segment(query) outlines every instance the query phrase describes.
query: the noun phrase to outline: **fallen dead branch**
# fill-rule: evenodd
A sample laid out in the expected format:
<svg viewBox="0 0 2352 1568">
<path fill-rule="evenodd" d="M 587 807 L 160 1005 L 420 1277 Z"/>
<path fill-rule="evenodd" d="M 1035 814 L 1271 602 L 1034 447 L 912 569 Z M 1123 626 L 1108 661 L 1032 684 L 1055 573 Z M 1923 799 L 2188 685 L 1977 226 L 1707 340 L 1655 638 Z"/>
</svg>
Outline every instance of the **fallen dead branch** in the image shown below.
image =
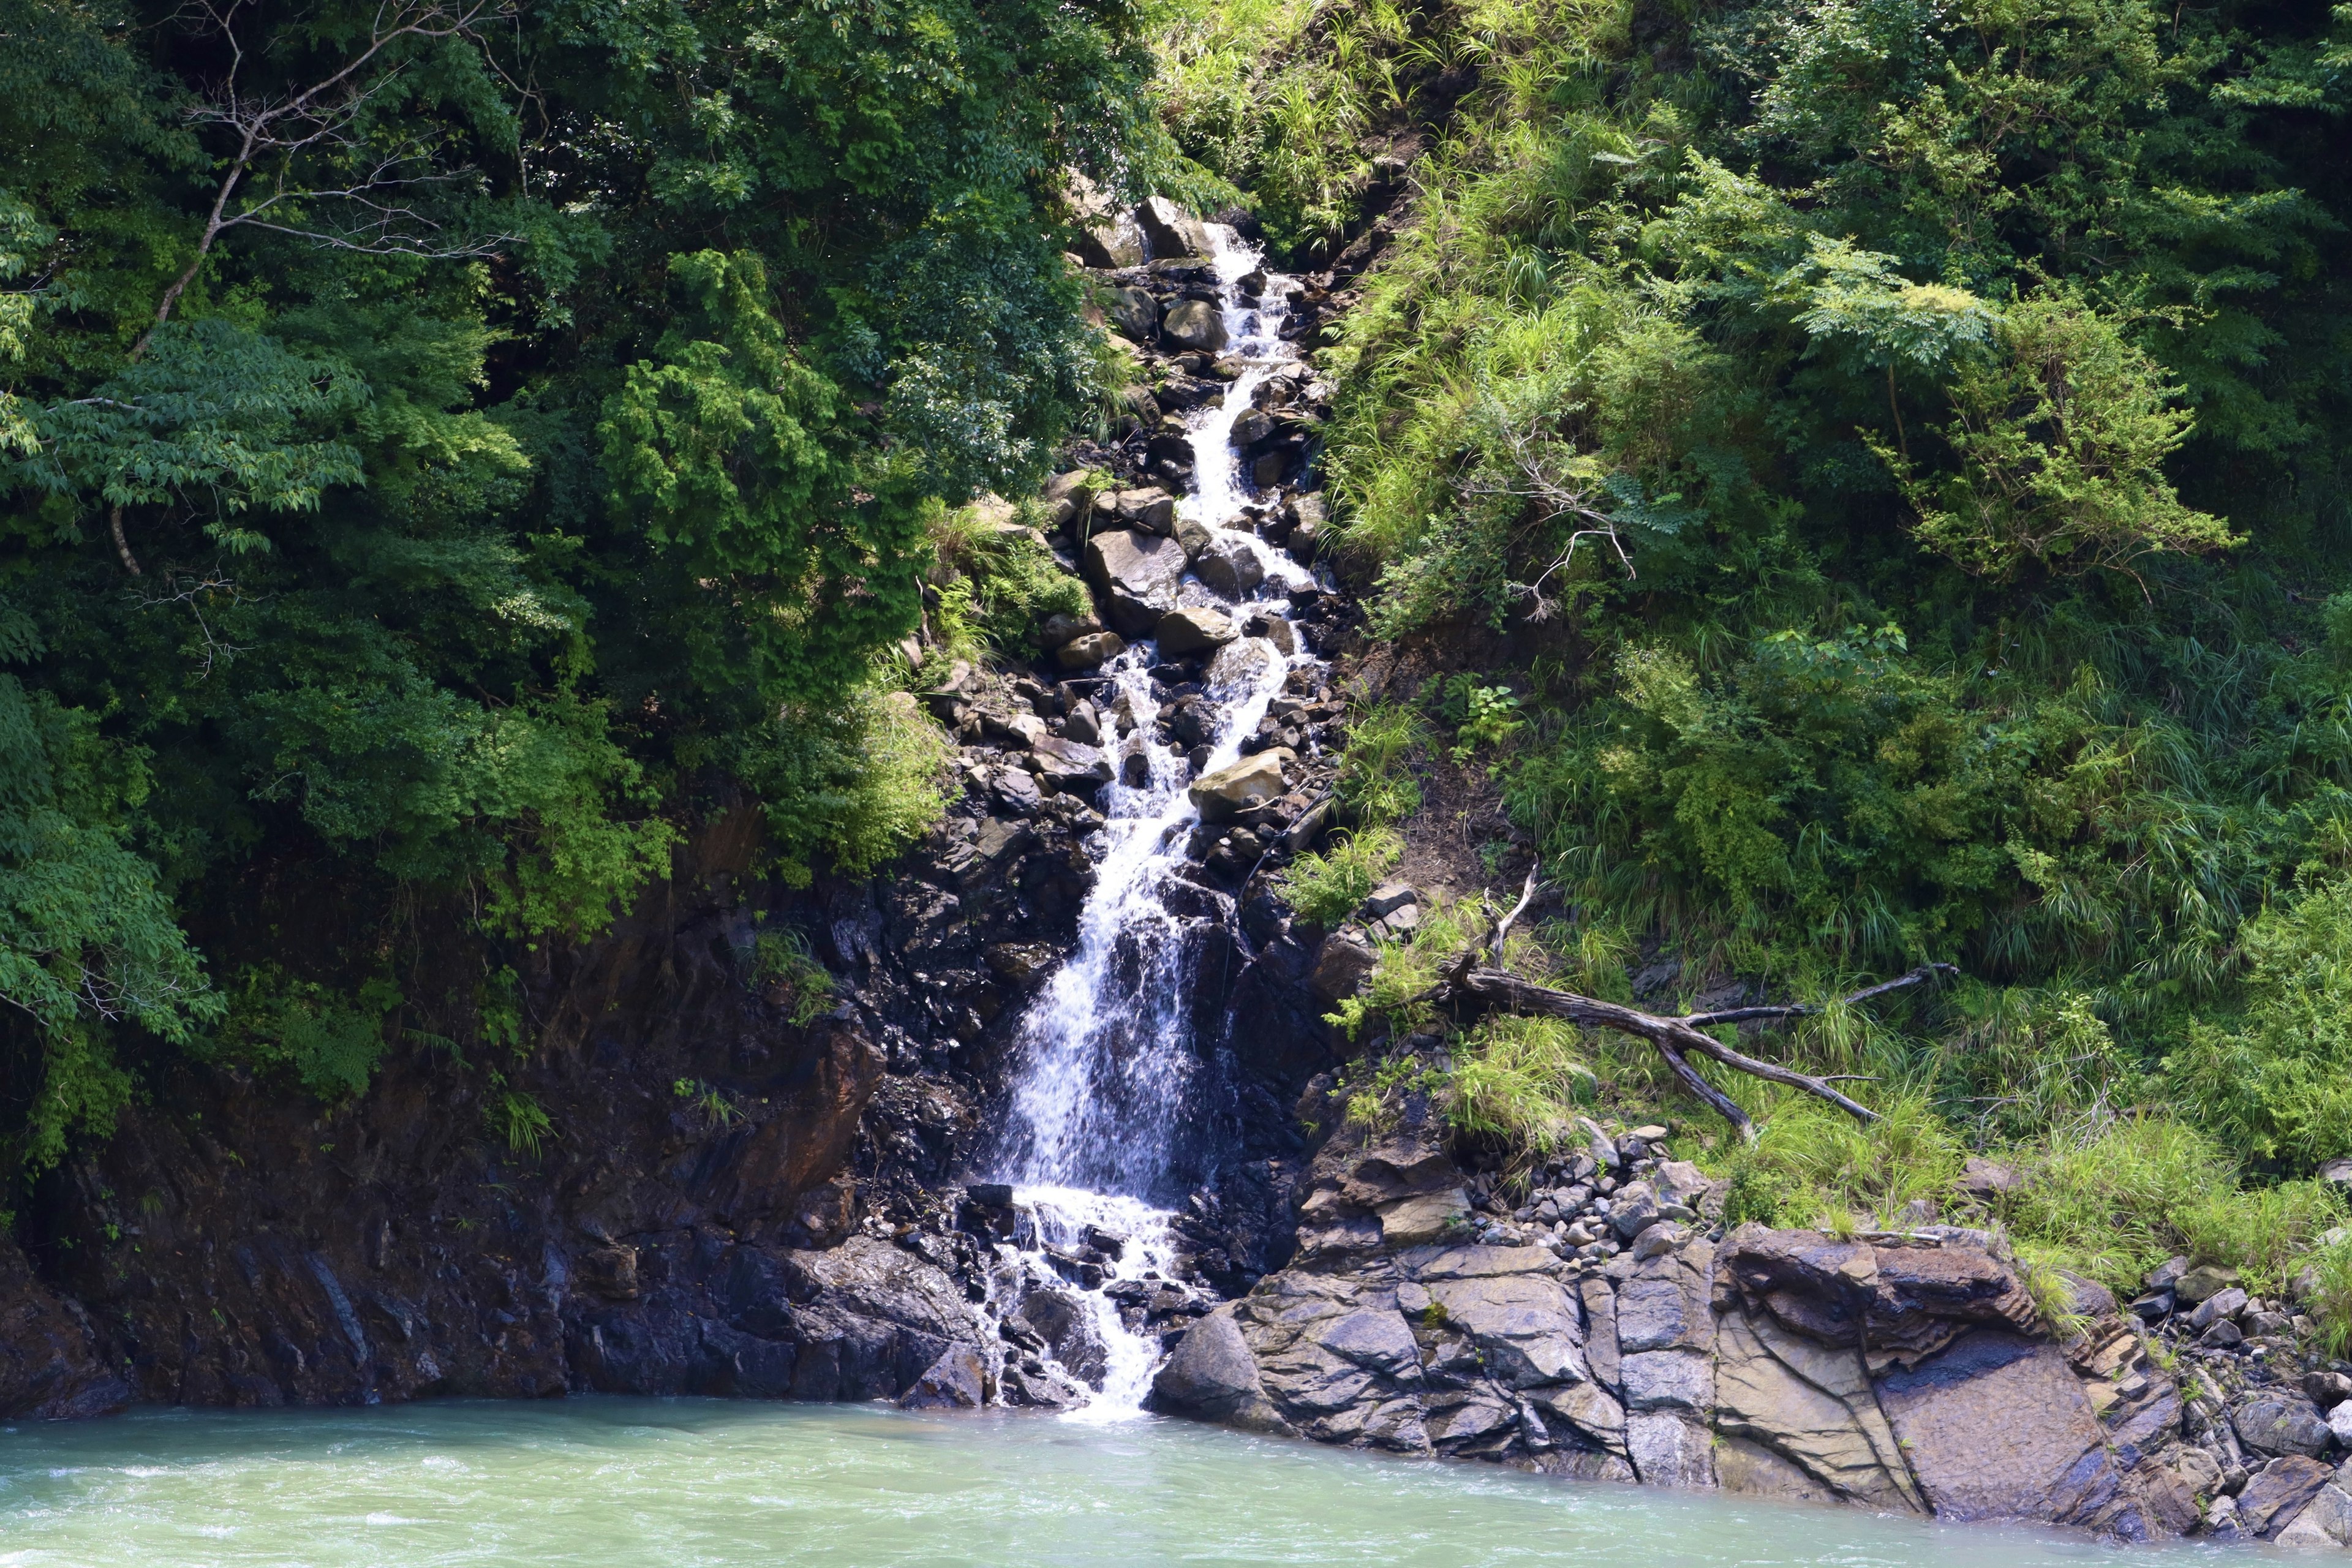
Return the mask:
<svg viewBox="0 0 2352 1568">
<path fill-rule="evenodd" d="M 1441 1005 L 1557 1017 L 1582 1027 L 1609 1029 L 1648 1041 L 1685 1087 L 1730 1122 L 1747 1141 L 1757 1136 L 1751 1117 L 1696 1069 L 1689 1058 L 1701 1057 L 1757 1078 L 1803 1091 L 1833 1105 L 1866 1123 L 1879 1120 L 1878 1114 L 1836 1089 L 1832 1081 L 1745 1055 L 1705 1031 L 1719 1025 L 1796 1017 L 1822 1012 L 1821 1004 L 1786 1004 L 1671 1016 L 1657 1014 L 1536 984 L 1483 962 L 1491 954 L 1499 963 L 1509 928 L 1533 900 L 1537 879 L 1531 870 L 1518 903 L 1447 971 L 1430 997 Z M 1937 977 L 1958 973 L 1954 965 L 1930 963 L 1899 977 L 1856 991 L 1835 1005 L 1851 1006 Z"/>
</svg>

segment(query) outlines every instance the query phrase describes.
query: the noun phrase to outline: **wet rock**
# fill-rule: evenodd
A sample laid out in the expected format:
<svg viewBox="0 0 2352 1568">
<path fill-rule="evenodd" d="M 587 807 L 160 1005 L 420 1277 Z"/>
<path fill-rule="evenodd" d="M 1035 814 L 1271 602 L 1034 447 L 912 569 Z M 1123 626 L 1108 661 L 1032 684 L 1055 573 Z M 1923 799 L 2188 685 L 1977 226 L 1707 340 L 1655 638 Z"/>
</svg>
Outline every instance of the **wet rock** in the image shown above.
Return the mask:
<svg viewBox="0 0 2352 1568">
<path fill-rule="evenodd" d="M 1266 639 L 1284 658 L 1295 657 L 1298 651 L 1298 641 L 1296 630 L 1286 618 L 1257 611 L 1249 616 L 1243 625 L 1244 636 Z"/>
<path fill-rule="evenodd" d="M 948 1408 L 978 1409 L 984 1402 L 982 1370 L 977 1355 L 969 1346 L 954 1345 L 944 1351 L 898 1401 L 900 1407 L 912 1410 Z"/>
<path fill-rule="evenodd" d="M 2066 1363 L 2056 1347 L 2003 1329 L 1972 1329 L 1911 1367 L 1895 1367 L 1878 1380 L 1879 1400 L 1922 1491 L 1937 1517 L 1957 1520 L 2014 1519 L 2077 1525 L 2142 1540 L 2157 1532 Z"/>
<path fill-rule="evenodd" d="M 1717 1484 L 1712 1436 L 1705 1425 L 1672 1411 L 1628 1413 L 1625 1442 L 1630 1461 L 1644 1484 L 1687 1489 L 1706 1489 Z"/>
<path fill-rule="evenodd" d="M 1279 797 L 1285 790 L 1284 769 L 1297 759 L 1288 750 L 1278 748 L 1244 758 L 1194 780 L 1188 791 L 1189 798 L 1205 820 L 1227 820 L 1243 809 Z"/>
<path fill-rule="evenodd" d="M 1769 1319 L 1735 1311 L 1725 1315 L 1717 1345 L 1717 1431 L 1751 1441 L 1784 1460 L 1786 1468 L 1725 1466 L 1726 1489 L 1802 1497 L 1808 1489 L 1878 1509 L 1923 1513 L 1926 1510 L 1856 1350 L 1819 1346 Z"/>
<path fill-rule="evenodd" d="M 1212 686 L 1230 689 L 1255 683 L 1280 663 L 1281 658 L 1272 644 L 1261 638 L 1244 637 L 1223 647 L 1211 662 L 1207 676 Z"/>
<path fill-rule="evenodd" d="M 1770 1231 L 1748 1225 L 1727 1237 L 1717 1255 L 1727 1281 L 1740 1292 L 1751 1311 L 1767 1311 L 1788 1326 L 1823 1343 L 1853 1343 L 1864 1334 L 1876 1354 L 1912 1360 L 1938 1349 L 1975 1323 L 2030 1335 L 2040 1332 L 2040 1315 L 2013 1270 L 1979 1247 L 1874 1247 L 1865 1242 L 1838 1242 L 1815 1231 Z"/>
<path fill-rule="evenodd" d="M 1098 748 L 1066 739 L 1048 735 L 1035 742 L 1032 752 L 1040 765 L 1040 775 L 1058 789 L 1086 791 L 1109 782 L 1115 774 L 1111 764 Z"/>
<path fill-rule="evenodd" d="M 2322 1485 L 2283 1528 L 2277 1529 L 2273 1538 L 2282 1547 L 2326 1550 L 2352 1547 L 2352 1497 L 2339 1485 L 2332 1482 Z M 2274 1524 L 2285 1510 L 2275 1510 L 2272 1517 Z"/>
<path fill-rule="evenodd" d="M 1120 635 L 1132 639 L 1150 636 L 1162 616 L 1178 606 L 1178 592 L 1185 563 L 1181 548 L 1171 540 L 1124 531 L 1097 534 L 1087 542 L 1086 561 L 1087 577 L 1103 600 L 1107 617 Z"/>
<path fill-rule="evenodd" d="M 1231 428 L 1231 441 L 1234 447 L 1245 448 L 1265 439 L 1272 434 L 1274 426 L 1271 418 L 1262 411 L 1253 408 L 1236 417 Z"/>
<path fill-rule="evenodd" d="M 0 1418 L 62 1419 L 92 1416 L 119 1411 L 129 1403 L 132 1391 L 105 1358 L 87 1320 L 37 1278 L 15 1239 L 0 1235 Z"/>
<path fill-rule="evenodd" d="M 1055 650 L 1055 661 L 1062 669 L 1074 671 L 1096 668 L 1126 650 L 1127 643 L 1114 632 L 1099 631 L 1076 637 Z"/>
<path fill-rule="evenodd" d="M 1192 568 L 1203 584 L 1225 600 L 1239 600 L 1255 590 L 1265 580 L 1265 565 L 1247 539 L 1231 530 L 1215 530 L 1193 557 Z"/>
<path fill-rule="evenodd" d="M 1256 1360 L 1234 1321 L 1234 1304 L 1229 1303 L 1195 1321 L 1153 1380 L 1154 1402 L 1163 1410 L 1255 1431 L 1291 1436 L 1296 1430 L 1276 1412 L 1266 1395 Z"/>
<path fill-rule="evenodd" d="M 1227 337 L 1221 312 L 1211 303 L 1183 300 L 1170 308 L 1160 324 L 1162 339 L 1174 348 L 1213 353 L 1225 347 Z"/>
<path fill-rule="evenodd" d="M 1239 634 L 1230 618 L 1213 609 L 1189 607 L 1171 611 L 1158 622 L 1151 635 L 1163 657 L 1181 658 L 1214 649 L 1234 641 Z"/>
</svg>

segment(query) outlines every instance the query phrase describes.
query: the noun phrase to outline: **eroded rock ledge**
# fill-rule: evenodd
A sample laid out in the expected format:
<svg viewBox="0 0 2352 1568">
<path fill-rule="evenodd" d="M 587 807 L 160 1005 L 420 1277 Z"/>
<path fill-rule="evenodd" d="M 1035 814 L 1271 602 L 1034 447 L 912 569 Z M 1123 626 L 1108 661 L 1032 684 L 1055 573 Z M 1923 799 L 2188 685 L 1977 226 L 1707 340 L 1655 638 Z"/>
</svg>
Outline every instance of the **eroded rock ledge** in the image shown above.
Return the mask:
<svg viewBox="0 0 2352 1568">
<path fill-rule="evenodd" d="M 1423 1130 L 1408 1127 L 1377 1136 L 1335 1136 L 1300 1185 L 1300 1251 L 1291 1265 L 1200 1321 L 1179 1343 L 1156 1384 L 1161 1408 L 1249 1429 L 1409 1454 L 1483 1458 L 1557 1474 L 1853 1504 L 1956 1520 L 2021 1520 L 2082 1527 L 2138 1542 L 2200 1529 L 2193 1460 L 2184 1459 L 2182 1394 L 2105 1291 L 2078 1287 L 2082 1331 L 2063 1342 L 2042 1321 L 2014 1263 L 1987 1233 L 1943 1226 L 1850 1238 L 1743 1226 L 1716 1238 L 1669 1220 L 1646 1225 L 1615 1258 L 1481 1239 L 1457 1169 Z M 2243 1484 L 2264 1512 L 2252 1533 L 2278 1537 L 2305 1510 L 2329 1521 L 2343 1515 L 2326 1465 L 2292 1455 L 2271 1459 Z"/>
</svg>

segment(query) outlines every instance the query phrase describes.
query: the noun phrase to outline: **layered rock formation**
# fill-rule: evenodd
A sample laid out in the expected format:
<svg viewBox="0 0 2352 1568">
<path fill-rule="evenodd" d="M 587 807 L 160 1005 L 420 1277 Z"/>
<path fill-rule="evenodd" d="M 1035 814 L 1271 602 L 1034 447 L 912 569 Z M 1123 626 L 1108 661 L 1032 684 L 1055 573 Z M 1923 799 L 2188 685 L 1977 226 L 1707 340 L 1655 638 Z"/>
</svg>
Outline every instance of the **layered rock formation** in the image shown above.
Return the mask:
<svg viewBox="0 0 2352 1568">
<path fill-rule="evenodd" d="M 1845 1238 L 1749 1226 L 1715 1234 L 1653 1215 L 1614 1255 L 1587 1257 L 1549 1233 L 1538 1239 L 1482 1215 L 1423 1110 L 1408 1102 L 1402 1123 L 1375 1136 L 1343 1131 L 1319 1152 L 1301 1189 L 1299 1253 L 1289 1266 L 1201 1321 L 1177 1346 L 1156 1386 L 1163 1408 L 1240 1426 L 1391 1451 L 1486 1458 L 1553 1473 L 1843 1503 L 1960 1520 L 2012 1519 L 2078 1526 L 2137 1541 L 2176 1536 L 2199 1525 L 2198 1498 L 2159 1452 L 2181 1433 L 2181 1396 L 2112 1300 L 2089 1300 L 2085 1327 L 2063 1342 L 2045 1326 L 2015 1266 L 1985 1234 L 1944 1226 Z M 2324 1488 L 2281 1470 L 2258 1499 L 2264 1534 L 2280 1535 Z"/>
</svg>

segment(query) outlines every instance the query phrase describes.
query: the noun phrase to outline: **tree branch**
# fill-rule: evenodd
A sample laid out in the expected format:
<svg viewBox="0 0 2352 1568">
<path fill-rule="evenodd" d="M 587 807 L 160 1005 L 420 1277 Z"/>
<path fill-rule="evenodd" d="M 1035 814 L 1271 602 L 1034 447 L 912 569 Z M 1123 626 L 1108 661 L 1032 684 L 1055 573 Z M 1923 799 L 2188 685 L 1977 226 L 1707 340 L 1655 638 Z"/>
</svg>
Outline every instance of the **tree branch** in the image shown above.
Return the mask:
<svg viewBox="0 0 2352 1568">
<path fill-rule="evenodd" d="M 1695 1068 L 1688 1058 L 1698 1055 L 1744 1073 L 1811 1094 L 1868 1124 L 1881 1118 L 1832 1086 L 1837 1079 L 1813 1076 L 1745 1055 L 1705 1032 L 1707 1027 L 1754 1020 L 1781 1019 L 1819 1014 L 1824 1005 L 1794 1003 L 1669 1016 L 1542 985 L 1480 963 L 1490 954 L 1498 964 L 1508 929 L 1534 900 L 1538 873 L 1531 868 L 1518 902 L 1447 970 L 1427 997 L 1442 1005 L 1468 1004 L 1481 1011 L 1497 1010 L 1557 1017 L 1584 1028 L 1605 1028 L 1649 1041 L 1677 1079 L 1750 1142 L 1758 1135 L 1752 1118 Z M 1897 978 L 1863 988 L 1840 1000 L 1839 1005 L 1853 1005 L 1937 977 L 1959 973 L 1951 963 L 1928 963 Z"/>
</svg>

